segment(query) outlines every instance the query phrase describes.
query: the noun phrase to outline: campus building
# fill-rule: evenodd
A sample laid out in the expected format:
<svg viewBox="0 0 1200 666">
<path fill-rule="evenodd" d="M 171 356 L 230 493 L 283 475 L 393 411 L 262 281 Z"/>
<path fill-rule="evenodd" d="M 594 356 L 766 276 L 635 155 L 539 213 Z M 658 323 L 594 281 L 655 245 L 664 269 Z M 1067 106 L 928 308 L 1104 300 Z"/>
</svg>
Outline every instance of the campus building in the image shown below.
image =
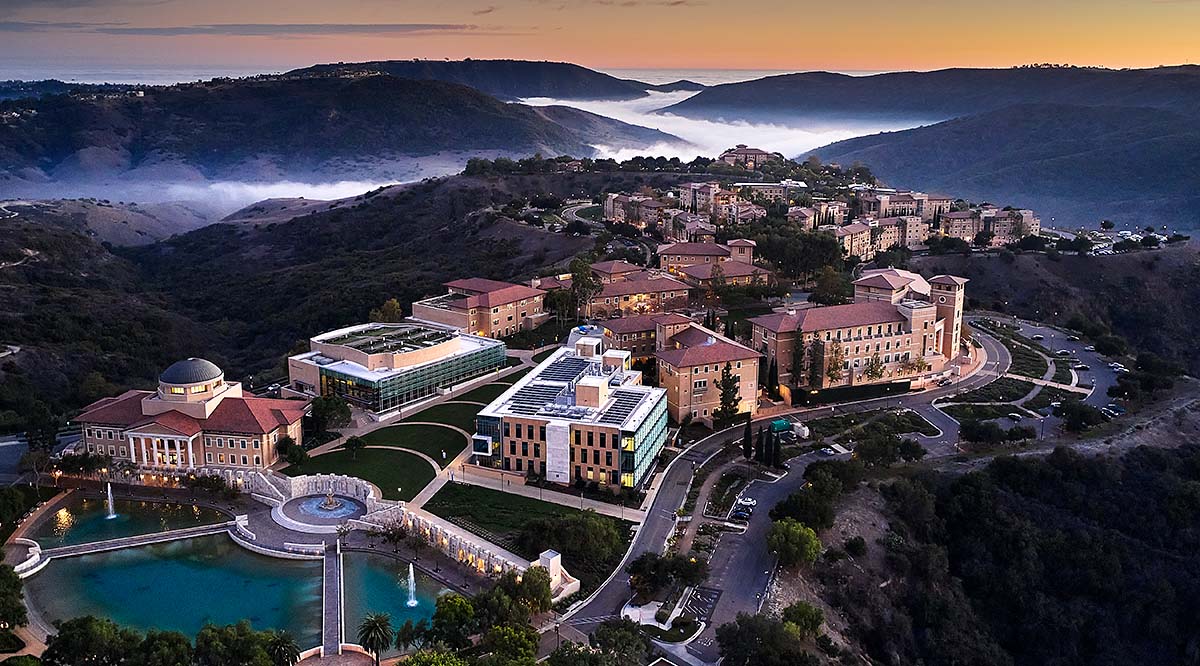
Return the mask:
<svg viewBox="0 0 1200 666">
<path fill-rule="evenodd" d="M 241 383 L 226 381 L 222 370 L 209 361 L 196 357 L 173 363 L 160 375 L 157 390 L 131 390 L 115 397 L 104 398 L 87 406 L 75 420 L 82 430 L 81 449 L 89 453 L 107 455 L 116 461 L 127 460 L 142 470 L 154 473 L 175 474 L 199 470 L 223 470 L 237 473 L 265 469 L 278 460 L 277 445 L 284 436 L 302 442 L 302 419 L 308 409 L 308 401 L 261 398 L 243 395 Z"/>
<path fill-rule="evenodd" d="M 559 349 L 478 413 L 472 442 L 473 464 L 541 477 L 553 483 L 592 482 L 611 489 L 638 488 L 644 482 L 667 438 L 667 403 L 665 390 L 641 385 L 641 372 L 632 370 L 630 352 L 604 349 L 602 337 L 582 336 L 571 345 Z"/>
<path fill-rule="evenodd" d="M 732 260 L 748 264 L 754 264 L 755 241 L 746 239 L 732 239 L 726 245 L 709 242 L 688 242 L 659 245 L 658 250 L 661 267 L 671 273 L 679 275 L 682 268 L 699 264 L 708 264 Z"/>
<path fill-rule="evenodd" d="M 738 411 L 753 414 L 757 411 L 759 352 L 697 324 L 691 323 L 668 336 L 659 335 L 659 350 L 655 354 L 658 365 L 658 382 L 667 392 L 668 409 L 671 416 L 678 424 L 687 419 L 711 425 L 713 413 L 720 407 L 720 381 L 723 370 L 727 364 L 738 381 Z"/>
<path fill-rule="evenodd" d="M 585 317 L 603 318 L 625 316 L 633 314 L 658 313 L 686 307 L 689 300 L 689 287 L 684 283 L 668 276 L 649 272 L 645 272 L 619 280 L 603 284 L 602 290 L 587 301 L 583 308 Z"/>
<path fill-rule="evenodd" d="M 679 313 L 664 313 L 629 316 L 607 320 L 598 324 L 605 332 L 606 341 L 612 348 L 629 352 L 635 362 L 651 358 L 659 349 L 658 340 L 665 340 L 692 323 L 691 319 Z"/>
<path fill-rule="evenodd" d="M 851 304 L 783 311 L 752 318 L 752 346 L 764 356 L 766 363 L 776 362 L 781 384 L 812 389 L 907 380 L 920 382 L 942 374 L 959 353 L 966 279 L 943 274 L 927 280 L 914 273 L 895 269 L 868 270 L 855 283 L 855 302 Z"/>
<path fill-rule="evenodd" d="M 362 324 L 321 334 L 310 339 L 310 351 L 288 358 L 289 392 L 308 396 L 339 396 L 359 408 L 376 415 L 392 412 L 407 404 L 422 400 L 470 379 L 498 370 L 506 365 L 506 347 L 503 342 L 486 337 L 463 333 L 452 328 L 415 322 Z"/>
<path fill-rule="evenodd" d="M 479 278 L 467 278 L 444 283 L 448 290 L 446 294 L 412 303 L 413 319 L 451 327 L 475 335 L 496 338 L 535 328 L 545 322 L 549 317 L 544 308 L 544 291 L 529 286 Z"/>
</svg>

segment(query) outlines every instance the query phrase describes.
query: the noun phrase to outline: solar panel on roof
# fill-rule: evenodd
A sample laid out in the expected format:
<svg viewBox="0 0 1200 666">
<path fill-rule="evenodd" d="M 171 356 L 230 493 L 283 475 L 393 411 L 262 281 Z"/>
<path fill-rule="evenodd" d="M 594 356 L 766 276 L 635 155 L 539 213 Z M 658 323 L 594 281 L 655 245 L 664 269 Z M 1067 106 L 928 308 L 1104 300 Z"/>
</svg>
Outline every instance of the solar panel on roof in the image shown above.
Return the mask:
<svg viewBox="0 0 1200 666">
<path fill-rule="evenodd" d="M 641 392 L 617 390 L 612 393 L 613 401 L 599 419 L 599 423 L 612 424 L 622 424 L 642 401 L 643 396 Z"/>
<path fill-rule="evenodd" d="M 568 356 L 559 359 L 538 373 L 538 379 L 549 381 L 570 382 L 575 380 L 591 365 L 591 361 L 577 357 Z"/>
</svg>

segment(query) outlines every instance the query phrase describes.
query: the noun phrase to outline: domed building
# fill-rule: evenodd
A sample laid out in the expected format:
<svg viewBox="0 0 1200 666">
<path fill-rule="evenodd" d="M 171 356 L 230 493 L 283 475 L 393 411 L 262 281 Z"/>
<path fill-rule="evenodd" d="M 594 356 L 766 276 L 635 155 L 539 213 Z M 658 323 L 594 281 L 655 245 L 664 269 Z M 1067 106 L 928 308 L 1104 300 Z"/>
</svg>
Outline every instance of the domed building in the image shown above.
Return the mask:
<svg viewBox="0 0 1200 666">
<path fill-rule="evenodd" d="M 303 436 L 301 422 L 308 408 L 308 400 L 282 400 L 243 395 L 241 383 L 227 381 L 222 370 L 210 361 L 200 358 L 189 358 L 174 363 L 161 373 L 156 391 L 130 390 L 116 397 L 104 398 L 89 405 L 75 421 L 82 429 L 82 445 L 87 452 L 108 455 L 117 460 L 129 460 L 145 471 L 153 473 L 184 473 L 201 469 L 227 471 L 229 476 L 242 476 L 245 472 L 267 468 L 278 460 L 277 443 L 286 436 L 299 443 Z"/>
</svg>

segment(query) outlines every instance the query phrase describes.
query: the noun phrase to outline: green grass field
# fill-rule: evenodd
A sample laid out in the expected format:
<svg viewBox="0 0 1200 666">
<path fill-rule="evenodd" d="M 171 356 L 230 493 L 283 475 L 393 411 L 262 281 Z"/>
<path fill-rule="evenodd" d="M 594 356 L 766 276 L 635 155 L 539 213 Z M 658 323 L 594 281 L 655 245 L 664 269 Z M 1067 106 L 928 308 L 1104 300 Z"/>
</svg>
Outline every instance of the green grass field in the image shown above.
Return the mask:
<svg viewBox="0 0 1200 666">
<path fill-rule="evenodd" d="M 552 347 L 536 354 L 532 358 L 536 363 L 540 363 L 545 360 L 556 351 L 557 351 L 558 347 Z"/>
<path fill-rule="evenodd" d="M 390 446 L 411 449 L 425 454 L 439 463 L 443 467 L 452 462 L 456 455 L 469 445 L 467 438 L 453 429 L 432 425 L 396 425 L 376 430 L 362 437 L 368 446 Z M 414 415 L 413 420 L 428 420 L 422 417 L 425 412 Z M 443 450 L 446 455 L 444 461 L 442 455 Z M 467 430 L 473 431 L 473 425 Z M 472 407 L 466 404 L 461 407 Z"/>
<path fill-rule="evenodd" d="M 1030 393 L 1035 385 L 1012 377 L 1002 377 L 982 387 L 952 398 L 953 402 L 1011 402 L 1019 399 Z"/>
<path fill-rule="evenodd" d="M 515 535 L 529 520 L 579 513 L 578 509 L 482 487 L 455 483 L 446 485 L 422 507 L 438 516 L 454 522 L 464 521 L 479 527 L 503 539 Z"/>
<path fill-rule="evenodd" d="M 1009 405 L 976 405 L 962 404 L 942 407 L 943 411 L 959 421 L 970 420 L 991 420 L 1005 417 L 1009 413 L 1017 413 L 1028 415 L 1025 411 L 1015 406 Z"/>
<path fill-rule="evenodd" d="M 454 399 L 458 400 L 476 402 L 487 404 L 511 387 L 511 384 L 494 382 L 479 387 Z"/>
<path fill-rule="evenodd" d="M 475 416 L 482 407 L 478 405 L 454 402 L 449 402 L 432 406 L 403 419 L 402 422 L 430 422 L 443 423 L 457 427 L 469 433 L 474 432 L 475 422 Z"/>
<path fill-rule="evenodd" d="M 385 499 L 408 501 L 417 495 L 435 476 L 433 468 L 424 460 L 412 454 L 400 451 L 379 449 L 360 450 L 355 458 L 348 451 L 338 450 L 314 457 L 301 467 L 287 467 L 282 472 L 290 477 L 306 474 L 343 474 L 370 481 L 380 488 Z"/>
</svg>

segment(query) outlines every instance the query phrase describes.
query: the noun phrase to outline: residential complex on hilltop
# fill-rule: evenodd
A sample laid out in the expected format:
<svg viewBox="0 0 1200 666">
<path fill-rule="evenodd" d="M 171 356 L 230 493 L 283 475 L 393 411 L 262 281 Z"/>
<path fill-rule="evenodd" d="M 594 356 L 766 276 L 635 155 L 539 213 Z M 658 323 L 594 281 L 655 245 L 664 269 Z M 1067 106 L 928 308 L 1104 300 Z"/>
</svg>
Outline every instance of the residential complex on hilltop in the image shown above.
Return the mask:
<svg viewBox="0 0 1200 666">
<path fill-rule="evenodd" d="M 689 420 L 713 425 L 715 414 L 721 405 L 721 377 L 727 366 L 737 385 L 736 412 L 754 415 L 758 407 L 759 352 L 693 322 L 672 334 L 657 336 L 658 346 L 655 356 L 658 366 L 658 384 L 667 390 L 668 407 L 672 417 L 678 424 Z"/>
<path fill-rule="evenodd" d="M 402 323 L 368 323 L 331 331 L 310 339 L 310 351 L 288 358 L 289 393 L 311 397 L 337 395 L 358 408 L 376 416 L 392 413 L 406 405 L 426 399 L 463 382 L 502 368 L 506 362 L 505 343 L 491 338 L 464 333 L 452 328 L 414 321 Z"/>
<path fill-rule="evenodd" d="M 959 353 L 966 279 L 941 274 L 927 280 L 914 273 L 895 269 L 868 270 L 855 283 L 854 303 L 785 311 L 752 318 L 752 346 L 763 354 L 766 362 L 777 366 L 780 384 L 814 390 L 832 387 L 900 381 L 923 382 L 942 375 Z"/>
<path fill-rule="evenodd" d="M 640 488 L 667 438 L 667 391 L 641 384 L 641 373 L 632 369 L 630 352 L 605 348 L 602 338 L 585 336 L 556 351 L 478 413 L 472 444 L 472 464 L 506 473 L 541 476 L 553 483 L 592 482 L 615 491 L 625 488 Z"/>
<path fill-rule="evenodd" d="M 131 390 L 115 397 L 104 398 L 88 405 L 74 421 L 82 431 L 81 448 L 88 453 L 106 455 L 117 461 L 129 461 L 141 472 L 176 476 L 199 470 L 222 474 L 231 480 L 242 480 L 247 472 L 266 469 L 278 460 L 277 445 L 285 437 L 297 442 L 302 441 L 302 419 L 308 409 L 308 401 L 303 399 L 286 400 L 244 396 L 241 383 L 226 381 L 222 370 L 208 360 L 190 358 L 173 364 L 161 373 L 156 391 Z"/>
</svg>

